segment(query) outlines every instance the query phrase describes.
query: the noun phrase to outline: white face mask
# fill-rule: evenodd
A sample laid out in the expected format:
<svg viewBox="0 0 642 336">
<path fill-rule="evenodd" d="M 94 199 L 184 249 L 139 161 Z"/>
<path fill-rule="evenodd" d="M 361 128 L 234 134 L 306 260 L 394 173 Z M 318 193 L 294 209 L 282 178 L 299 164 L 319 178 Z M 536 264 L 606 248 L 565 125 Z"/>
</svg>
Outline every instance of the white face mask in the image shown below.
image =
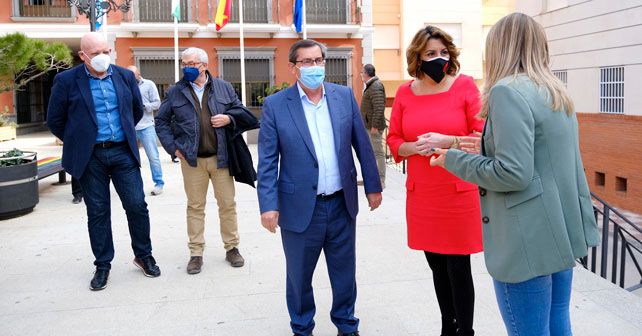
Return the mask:
<svg viewBox="0 0 642 336">
<path fill-rule="evenodd" d="M 100 54 L 91 59 L 91 60 L 90 64 L 93 69 L 100 73 L 105 72 L 108 70 L 110 63 L 111 60 L 109 55 L 101 54 Z"/>
</svg>

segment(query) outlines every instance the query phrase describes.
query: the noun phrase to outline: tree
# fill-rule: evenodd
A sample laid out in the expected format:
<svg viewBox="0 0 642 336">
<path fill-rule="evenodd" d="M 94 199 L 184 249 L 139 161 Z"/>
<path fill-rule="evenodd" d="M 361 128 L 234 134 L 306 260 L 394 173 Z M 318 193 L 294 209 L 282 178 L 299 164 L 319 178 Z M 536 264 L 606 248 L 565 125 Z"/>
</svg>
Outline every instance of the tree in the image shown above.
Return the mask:
<svg viewBox="0 0 642 336">
<path fill-rule="evenodd" d="M 5 91 L 18 90 L 22 88 L 31 81 L 53 70 L 62 70 L 70 68 L 73 63 L 73 59 L 71 55 L 71 51 L 65 44 L 57 42 L 52 43 L 30 38 L 20 33 L 14 33 L 0 37 L 0 93 Z"/>
</svg>

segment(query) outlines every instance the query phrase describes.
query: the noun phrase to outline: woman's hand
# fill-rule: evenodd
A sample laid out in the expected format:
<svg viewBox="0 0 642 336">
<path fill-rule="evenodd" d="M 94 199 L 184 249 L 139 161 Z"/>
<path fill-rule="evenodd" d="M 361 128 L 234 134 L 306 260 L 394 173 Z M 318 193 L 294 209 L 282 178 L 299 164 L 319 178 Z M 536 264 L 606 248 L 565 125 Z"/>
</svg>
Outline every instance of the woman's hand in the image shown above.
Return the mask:
<svg viewBox="0 0 642 336">
<path fill-rule="evenodd" d="M 467 153 L 474 154 L 479 154 L 480 152 L 481 138 L 477 137 L 459 137 L 460 141 L 460 143 L 458 149 L 459 149 Z"/>
<path fill-rule="evenodd" d="M 446 149 L 434 148 L 433 150 L 435 154 L 430 160 L 430 165 L 433 166 L 438 166 L 444 168 L 445 168 L 445 162 L 448 150 Z"/>
<path fill-rule="evenodd" d="M 416 146 L 418 154 L 425 156 L 429 156 L 433 154 L 432 148 L 446 148 L 450 147 L 454 140 L 454 136 L 439 134 L 441 133 L 429 132 L 419 136 L 417 141 Z"/>
</svg>

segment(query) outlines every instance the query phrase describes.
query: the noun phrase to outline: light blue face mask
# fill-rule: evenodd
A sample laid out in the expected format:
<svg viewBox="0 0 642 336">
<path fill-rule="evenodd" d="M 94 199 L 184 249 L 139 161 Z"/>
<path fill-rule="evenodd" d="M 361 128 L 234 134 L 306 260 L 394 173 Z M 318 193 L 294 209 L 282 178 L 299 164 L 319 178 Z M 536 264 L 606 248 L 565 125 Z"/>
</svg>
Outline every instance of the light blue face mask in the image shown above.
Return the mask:
<svg viewBox="0 0 642 336">
<path fill-rule="evenodd" d="M 310 89 L 315 89 L 319 87 L 323 83 L 325 74 L 325 67 L 319 66 L 312 66 L 308 67 L 304 67 L 300 68 L 301 76 L 299 79 L 304 86 Z"/>
</svg>

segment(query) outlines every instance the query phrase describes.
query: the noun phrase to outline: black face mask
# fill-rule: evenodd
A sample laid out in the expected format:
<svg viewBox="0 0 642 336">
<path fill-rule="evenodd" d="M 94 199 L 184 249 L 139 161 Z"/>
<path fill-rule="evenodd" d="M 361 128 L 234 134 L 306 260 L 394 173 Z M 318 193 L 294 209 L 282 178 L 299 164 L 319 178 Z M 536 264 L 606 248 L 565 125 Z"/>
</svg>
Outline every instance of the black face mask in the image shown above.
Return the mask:
<svg viewBox="0 0 642 336">
<path fill-rule="evenodd" d="M 427 75 L 437 83 L 441 82 L 445 76 L 449 63 L 448 59 L 442 57 L 438 57 L 427 61 L 422 60 L 422 65 L 421 63 L 420 69 Z"/>
</svg>

